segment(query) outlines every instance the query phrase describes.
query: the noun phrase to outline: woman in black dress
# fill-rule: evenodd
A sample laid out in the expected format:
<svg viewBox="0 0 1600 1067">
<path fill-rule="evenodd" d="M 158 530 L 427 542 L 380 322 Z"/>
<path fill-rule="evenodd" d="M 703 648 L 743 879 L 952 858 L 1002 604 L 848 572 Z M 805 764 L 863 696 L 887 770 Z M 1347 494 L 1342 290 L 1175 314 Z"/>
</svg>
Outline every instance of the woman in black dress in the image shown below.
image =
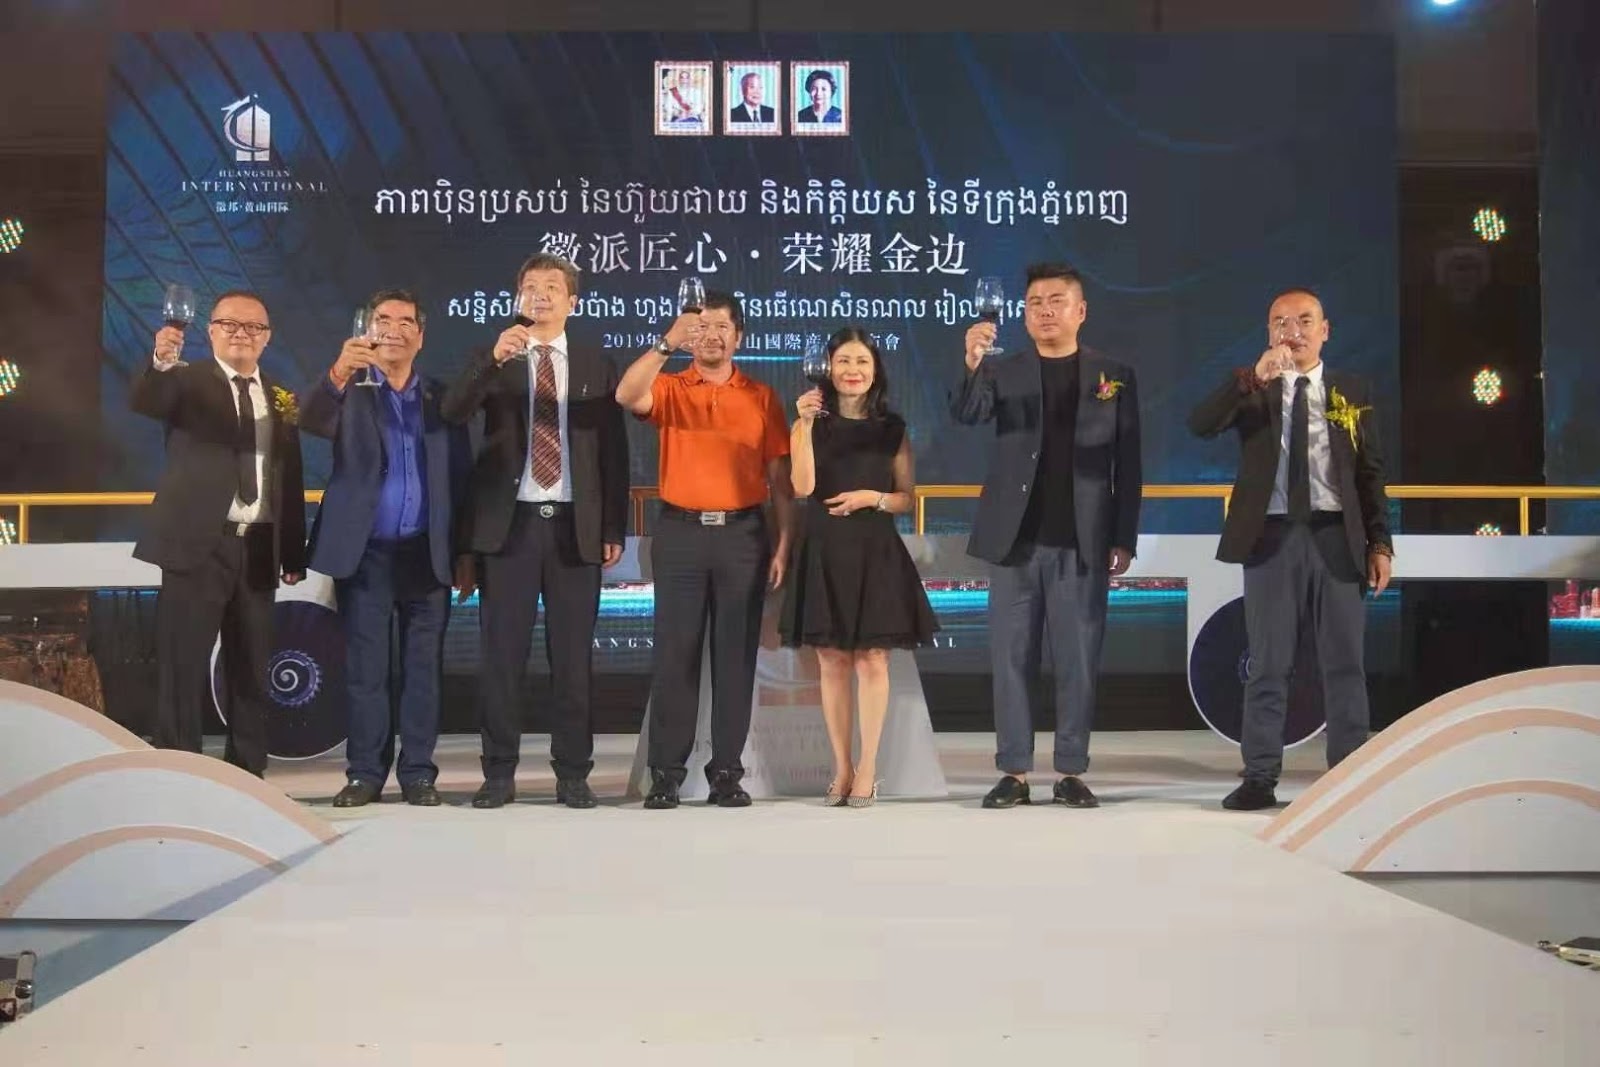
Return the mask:
<svg viewBox="0 0 1600 1067">
<path fill-rule="evenodd" d="M 836 768 L 825 801 L 831 806 L 866 807 L 877 798 L 876 760 L 889 698 L 888 650 L 926 644 L 938 627 L 917 571 L 896 529 L 895 516 L 913 509 L 912 459 L 904 420 L 886 408 L 887 380 L 879 353 L 866 332 L 849 326 L 835 333 L 827 345 L 831 379 L 799 397 L 791 447 L 792 480 L 796 498 L 807 498 L 801 532 L 792 549 L 779 632 L 785 646 L 815 648 L 819 661 L 822 705 Z M 851 766 L 855 711 L 860 710 L 860 761 Z M 859 685 L 859 701 L 853 700 L 853 681 Z"/>
</svg>

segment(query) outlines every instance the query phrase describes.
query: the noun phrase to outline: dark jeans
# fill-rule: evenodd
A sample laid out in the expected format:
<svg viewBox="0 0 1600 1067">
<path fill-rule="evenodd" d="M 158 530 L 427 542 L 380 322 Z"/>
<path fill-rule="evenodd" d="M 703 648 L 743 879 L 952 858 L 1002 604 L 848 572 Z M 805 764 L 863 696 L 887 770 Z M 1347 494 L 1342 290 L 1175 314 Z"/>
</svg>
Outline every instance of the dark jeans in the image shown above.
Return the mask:
<svg viewBox="0 0 1600 1067">
<path fill-rule="evenodd" d="M 730 516 L 725 526 L 702 526 L 695 520 L 664 511 L 651 545 L 655 592 L 654 663 L 650 710 L 649 765 L 683 782 L 695 741 L 703 648 L 709 619 L 711 629 L 712 707 L 712 751 L 706 770 L 708 778 L 721 770 L 743 776 L 742 753 L 749 733 L 762 611 L 771 552 L 765 521 L 760 511 Z"/>
<path fill-rule="evenodd" d="M 450 589 L 440 585 L 433 572 L 427 536 L 392 542 L 370 541 L 354 575 L 336 582 L 337 600 L 346 635 L 348 709 L 347 776 L 381 786 L 387 779 L 393 759 L 396 726 L 401 738 L 396 777 L 402 787 L 438 777 L 432 758 L 439 730 L 442 651 L 449 610 Z M 392 664 L 393 628 L 398 625 L 399 663 Z"/>
<path fill-rule="evenodd" d="M 1275 784 L 1281 772 L 1289 680 L 1302 625 L 1313 627 L 1322 679 L 1327 727 L 1327 763 L 1332 767 L 1366 742 L 1369 728 L 1369 709 L 1363 658 L 1364 620 L 1363 577 L 1352 561 L 1342 524 L 1335 515 L 1308 525 L 1271 517 L 1254 558 L 1244 567 L 1244 598 L 1249 649 L 1241 743 L 1246 778 Z"/>
</svg>

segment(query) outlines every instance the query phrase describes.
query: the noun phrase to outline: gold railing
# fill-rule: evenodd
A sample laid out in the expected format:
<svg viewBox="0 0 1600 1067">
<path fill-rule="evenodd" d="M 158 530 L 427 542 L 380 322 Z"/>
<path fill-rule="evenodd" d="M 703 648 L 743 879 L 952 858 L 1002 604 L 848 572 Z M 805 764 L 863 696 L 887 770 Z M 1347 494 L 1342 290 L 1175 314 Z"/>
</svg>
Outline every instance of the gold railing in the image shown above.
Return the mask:
<svg viewBox="0 0 1600 1067">
<path fill-rule="evenodd" d="M 1518 501 L 1520 536 L 1530 535 L 1530 503 L 1535 500 L 1600 500 L 1600 486 L 1399 485 L 1387 488 L 1391 498 L 1438 500 L 1457 499 Z M 0 494 L 0 512 L 16 510 L 17 543 L 29 542 L 31 513 L 33 508 L 62 507 L 140 506 L 149 504 L 155 495 L 150 492 Z M 1213 499 L 1221 501 L 1224 516 L 1231 500 L 1232 486 L 1224 484 L 1170 484 L 1143 486 L 1145 499 Z M 914 528 L 918 536 L 926 532 L 926 505 L 929 500 L 978 498 L 981 485 L 919 485 L 914 492 Z M 645 533 L 647 501 L 658 496 L 655 486 L 641 486 L 630 489 L 634 533 Z M 305 493 L 306 503 L 319 504 L 324 493 L 319 489 Z"/>
</svg>

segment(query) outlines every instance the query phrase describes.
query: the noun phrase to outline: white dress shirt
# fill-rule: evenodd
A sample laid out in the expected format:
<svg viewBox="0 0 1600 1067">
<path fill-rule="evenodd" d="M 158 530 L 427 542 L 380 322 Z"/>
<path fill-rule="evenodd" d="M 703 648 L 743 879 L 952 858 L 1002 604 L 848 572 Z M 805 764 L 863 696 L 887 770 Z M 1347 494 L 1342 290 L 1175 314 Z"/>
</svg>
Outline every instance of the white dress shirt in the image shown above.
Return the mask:
<svg viewBox="0 0 1600 1067">
<path fill-rule="evenodd" d="M 1323 376 L 1323 364 L 1319 363 L 1304 375 L 1291 369 L 1281 375 L 1282 428 L 1279 457 L 1274 487 L 1268 509 L 1268 515 L 1286 515 L 1288 511 L 1288 469 L 1293 403 L 1296 381 L 1302 377 L 1309 380 L 1306 388 L 1308 407 L 1308 444 L 1310 503 L 1312 510 L 1334 512 L 1343 510 L 1340 495 L 1333 477 L 1329 427 L 1326 417 L 1326 393 Z"/>
<path fill-rule="evenodd" d="M 254 412 L 256 449 L 255 460 L 258 493 L 256 503 L 246 505 L 236 494 L 231 504 L 226 518 L 229 523 L 258 523 L 272 521 L 267 478 L 272 428 L 270 409 L 258 368 L 249 378 L 252 383 L 249 392 Z M 218 364 L 224 372 L 235 412 L 238 408 L 238 386 L 235 380 L 239 373 L 217 358 Z"/>
<path fill-rule="evenodd" d="M 531 351 L 526 360 L 529 398 L 527 414 L 529 431 L 525 443 L 526 452 L 525 467 L 517 498 L 524 502 L 572 502 L 571 458 L 568 419 L 568 363 L 567 338 L 564 332 L 549 342 L 556 381 L 560 442 L 561 473 L 557 482 L 548 488 L 540 486 L 534 478 L 532 468 L 532 436 L 537 365 L 541 356 Z"/>
</svg>

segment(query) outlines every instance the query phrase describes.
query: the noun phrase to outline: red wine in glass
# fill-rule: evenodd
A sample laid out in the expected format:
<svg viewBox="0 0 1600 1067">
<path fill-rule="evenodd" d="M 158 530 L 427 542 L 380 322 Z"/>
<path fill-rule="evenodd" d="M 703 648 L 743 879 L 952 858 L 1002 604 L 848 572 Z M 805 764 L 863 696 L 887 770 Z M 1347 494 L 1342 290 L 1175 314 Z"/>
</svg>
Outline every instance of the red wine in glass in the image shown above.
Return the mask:
<svg viewBox="0 0 1600 1067">
<path fill-rule="evenodd" d="M 831 366 L 829 357 L 823 345 L 819 342 L 814 342 L 808 345 L 802 360 L 801 370 L 804 377 L 819 388 L 831 380 Z M 818 417 L 824 417 L 829 413 L 824 409 L 818 412 Z"/>
<path fill-rule="evenodd" d="M 162 315 L 164 326 L 185 331 L 195 319 L 197 307 L 197 299 L 193 289 L 185 285 L 173 283 L 167 286 L 164 295 Z M 173 361 L 181 365 L 185 363 L 181 358 Z"/>
<path fill-rule="evenodd" d="M 699 313 L 703 310 L 705 295 L 703 283 L 698 277 L 687 277 L 680 282 L 679 293 L 680 314 Z"/>
</svg>

